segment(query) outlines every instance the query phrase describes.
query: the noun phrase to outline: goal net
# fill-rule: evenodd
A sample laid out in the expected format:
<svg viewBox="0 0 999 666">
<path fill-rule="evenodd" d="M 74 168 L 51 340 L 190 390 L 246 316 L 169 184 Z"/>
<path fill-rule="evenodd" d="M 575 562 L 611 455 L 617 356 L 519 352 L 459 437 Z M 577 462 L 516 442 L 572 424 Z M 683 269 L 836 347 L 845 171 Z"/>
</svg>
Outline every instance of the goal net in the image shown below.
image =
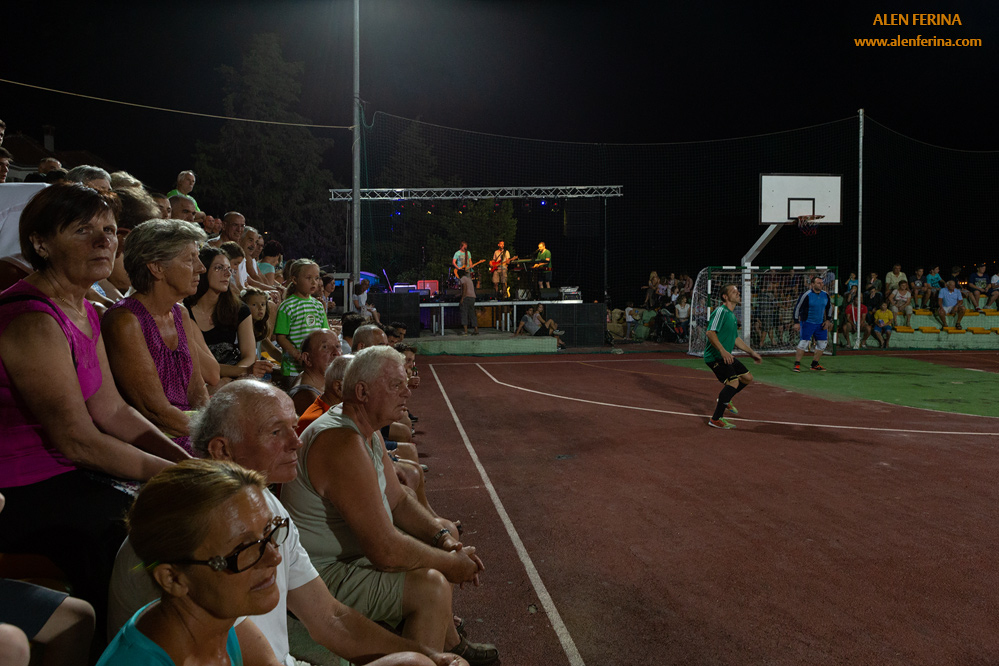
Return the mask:
<svg viewBox="0 0 999 666">
<path fill-rule="evenodd" d="M 837 268 L 832 266 L 760 267 L 706 267 L 699 272 L 693 288 L 689 344 L 688 354 L 702 357 L 707 344 L 707 323 L 711 313 L 716 307 L 722 307 L 721 294 L 725 285 L 736 284 L 740 289 L 743 303 L 734 310 L 740 329 L 740 337 L 761 354 L 792 353 L 798 344 L 800 336 L 793 326 L 793 310 L 798 298 L 808 289 L 813 276 L 823 277 L 824 288 L 833 300 L 835 325 L 829 336 L 829 345 L 826 354 L 834 351 L 838 335 L 838 324 L 843 307 L 842 297 L 838 296 Z"/>
</svg>

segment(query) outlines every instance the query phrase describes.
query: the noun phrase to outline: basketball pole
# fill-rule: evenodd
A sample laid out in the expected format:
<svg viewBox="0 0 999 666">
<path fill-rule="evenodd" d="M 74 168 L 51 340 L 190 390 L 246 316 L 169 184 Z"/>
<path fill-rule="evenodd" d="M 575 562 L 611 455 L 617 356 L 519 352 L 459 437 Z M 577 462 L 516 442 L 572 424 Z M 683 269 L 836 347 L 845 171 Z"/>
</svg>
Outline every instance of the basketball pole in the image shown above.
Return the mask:
<svg viewBox="0 0 999 666">
<path fill-rule="evenodd" d="M 762 235 L 743 257 L 740 264 L 742 268 L 743 282 L 743 295 L 742 306 L 743 310 L 742 325 L 742 336 L 744 340 L 749 339 L 751 331 L 751 301 L 752 297 L 751 284 L 752 263 L 785 224 L 770 224 Z"/>
</svg>

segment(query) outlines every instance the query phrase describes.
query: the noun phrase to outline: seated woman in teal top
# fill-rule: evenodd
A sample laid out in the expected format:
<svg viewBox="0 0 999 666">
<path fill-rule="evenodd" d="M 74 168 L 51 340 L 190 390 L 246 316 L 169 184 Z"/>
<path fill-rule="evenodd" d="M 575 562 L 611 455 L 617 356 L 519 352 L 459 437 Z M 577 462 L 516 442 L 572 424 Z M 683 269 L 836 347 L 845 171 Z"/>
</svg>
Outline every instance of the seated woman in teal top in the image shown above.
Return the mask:
<svg viewBox="0 0 999 666">
<path fill-rule="evenodd" d="M 140 609 L 117 634 L 98 662 L 98 666 L 171 666 L 182 663 L 227 664 L 234 666 L 276 666 L 280 664 L 265 638 L 248 619 L 240 624 L 238 637 L 234 626 L 237 618 L 265 613 L 273 609 L 280 599 L 275 570 L 281 559 L 277 546 L 288 536 L 288 520 L 274 519 L 263 496 L 264 477 L 231 463 L 203 460 L 189 460 L 158 473 L 141 490 L 128 516 L 130 543 L 147 568 L 134 575 L 150 575 L 163 593 L 161 599 Z"/>
</svg>

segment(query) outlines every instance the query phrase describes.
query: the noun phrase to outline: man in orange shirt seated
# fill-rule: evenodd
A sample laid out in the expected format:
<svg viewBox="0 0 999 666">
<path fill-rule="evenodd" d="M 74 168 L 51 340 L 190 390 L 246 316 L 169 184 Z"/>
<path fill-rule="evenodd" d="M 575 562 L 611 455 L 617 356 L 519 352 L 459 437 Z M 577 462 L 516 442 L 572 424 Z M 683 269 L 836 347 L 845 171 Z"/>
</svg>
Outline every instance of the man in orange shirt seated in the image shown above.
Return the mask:
<svg viewBox="0 0 999 666">
<path fill-rule="evenodd" d="M 324 375 L 324 390 L 302 414 L 299 419 L 295 434 L 301 435 L 305 428 L 328 410 L 342 403 L 342 381 L 347 367 L 354 356 L 349 354 L 334 358 L 327 368 Z"/>
</svg>

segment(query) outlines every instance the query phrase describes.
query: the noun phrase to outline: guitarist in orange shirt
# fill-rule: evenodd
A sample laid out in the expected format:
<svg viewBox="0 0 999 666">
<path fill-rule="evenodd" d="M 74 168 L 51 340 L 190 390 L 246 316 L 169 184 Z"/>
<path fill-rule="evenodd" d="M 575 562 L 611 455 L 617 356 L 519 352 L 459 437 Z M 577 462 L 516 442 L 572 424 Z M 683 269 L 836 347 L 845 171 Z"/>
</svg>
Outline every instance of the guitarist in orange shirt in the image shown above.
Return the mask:
<svg viewBox="0 0 999 666">
<path fill-rule="evenodd" d="M 508 293 L 507 280 L 508 264 L 517 257 L 511 257 L 509 252 L 505 250 L 505 244 L 503 240 L 498 241 L 498 249 L 494 251 L 490 264 L 490 269 L 497 299 L 502 299 L 507 297 Z"/>
</svg>

